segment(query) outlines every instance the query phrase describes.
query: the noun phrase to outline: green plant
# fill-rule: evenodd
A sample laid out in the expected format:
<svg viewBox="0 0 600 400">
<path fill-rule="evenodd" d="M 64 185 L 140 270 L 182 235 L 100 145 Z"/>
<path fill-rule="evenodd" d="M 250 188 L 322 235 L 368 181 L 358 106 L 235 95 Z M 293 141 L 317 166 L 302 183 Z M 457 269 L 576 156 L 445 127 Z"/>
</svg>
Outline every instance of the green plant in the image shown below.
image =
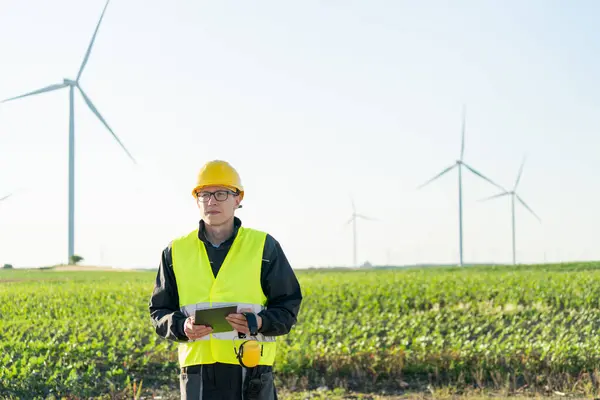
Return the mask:
<svg viewBox="0 0 600 400">
<path fill-rule="evenodd" d="M 75 254 L 71 256 L 70 260 L 69 260 L 71 265 L 76 265 L 80 262 L 84 260 L 84 259 L 82 256 L 76 255 Z"/>
<path fill-rule="evenodd" d="M 337 271 L 297 271 L 304 297 L 297 323 L 288 335 L 279 337 L 275 370 L 281 384 L 298 388 L 328 386 L 367 389 L 376 385 L 407 385 L 414 388 L 424 381 L 436 388 L 452 385 L 464 388 L 498 387 L 512 392 L 524 388 L 576 393 L 581 397 L 592 398 L 599 387 L 600 343 L 597 339 L 600 317 L 600 262 L 540 266 L 508 266 Z M 45 398 L 50 392 L 57 398 L 75 393 L 86 398 L 127 391 L 140 397 L 142 380 L 146 392 L 165 385 L 177 388 L 177 345 L 155 335 L 148 315 L 147 300 L 154 284 L 155 272 L 74 272 L 0 270 L 0 376 L 0 385 L 10 398 Z M 23 330 L 23 321 L 33 314 L 37 322 Z"/>
</svg>

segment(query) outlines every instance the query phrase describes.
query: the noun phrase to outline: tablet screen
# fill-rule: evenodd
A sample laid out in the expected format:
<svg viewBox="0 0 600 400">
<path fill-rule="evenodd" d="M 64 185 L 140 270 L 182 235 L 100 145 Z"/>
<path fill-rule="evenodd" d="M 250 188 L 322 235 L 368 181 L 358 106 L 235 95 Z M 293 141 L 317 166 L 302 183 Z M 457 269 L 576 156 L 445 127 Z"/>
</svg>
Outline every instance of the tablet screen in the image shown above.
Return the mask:
<svg viewBox="0 0 600 400">
<path fill-rule="evenodd" d="M 237 305 L 232 306 L 218 307 L 196 310 L 195 311 L 194 325 L 203 325 L 212 327 L 213 329 L 212 333 L 230 332 L 234 330 L 227 320 L 225 318 L 230 314 L 237 313 Z"/>
</svg>

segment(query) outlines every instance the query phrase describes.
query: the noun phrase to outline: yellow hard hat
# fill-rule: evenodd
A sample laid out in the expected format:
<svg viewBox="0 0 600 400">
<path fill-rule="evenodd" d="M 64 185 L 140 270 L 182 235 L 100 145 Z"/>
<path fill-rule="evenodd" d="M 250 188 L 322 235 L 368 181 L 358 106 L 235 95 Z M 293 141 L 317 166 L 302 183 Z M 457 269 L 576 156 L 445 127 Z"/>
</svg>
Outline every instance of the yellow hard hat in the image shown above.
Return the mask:
<svg viewBox="0 0 600 400">
<path fill-rule="evenodd" d="M 228 162 L 220 160 L 214 160 L 206 163 L 199 171 L 196 185 L 191 193 L 196 198 L 196 192 L 203 187 L 210 186 L 225 186 L 237 191 L 240 193 L 240 200 L 243 199 L 244 191 L 239 174 Z"/>
</svg>

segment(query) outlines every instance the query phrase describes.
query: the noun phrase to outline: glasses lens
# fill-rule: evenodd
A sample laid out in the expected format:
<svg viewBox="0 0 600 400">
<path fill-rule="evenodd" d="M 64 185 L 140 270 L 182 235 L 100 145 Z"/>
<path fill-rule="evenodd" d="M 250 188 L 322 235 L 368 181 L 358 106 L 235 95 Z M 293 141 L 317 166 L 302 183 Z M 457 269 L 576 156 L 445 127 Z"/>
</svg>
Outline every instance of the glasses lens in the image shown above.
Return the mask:
<svg viewBox="0 0 600 400">
<path fill-rule="evenodd" d="M 198 198 L 203 201 L 208 201 L 210 198 L 211 197 L 211 193 L 209 192 L 201 192 L 198 194 Z"/>
<path fill-rule="evenodd" d="M 226 200 L 228 196 L 228 192 L 226 191 L 216 191 L 215 193 L 215 197 L 218 201 L 222 201 Z"/>
</svg>

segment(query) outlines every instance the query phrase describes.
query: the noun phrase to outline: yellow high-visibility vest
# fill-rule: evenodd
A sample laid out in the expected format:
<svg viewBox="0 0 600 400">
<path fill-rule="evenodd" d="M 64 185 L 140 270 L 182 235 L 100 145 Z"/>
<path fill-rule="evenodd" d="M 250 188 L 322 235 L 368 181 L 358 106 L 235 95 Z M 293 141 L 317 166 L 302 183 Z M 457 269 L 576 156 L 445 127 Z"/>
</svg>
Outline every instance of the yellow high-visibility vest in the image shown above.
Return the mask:
<svg viewBox="0 0 600 400">
<path fill-rule="evenodd" d="M 249 228 L 241 226 L 215 279 L 204 244 L 197 236 L 197 230 L 172 241 L 172 261 L 178 289 L 180 310 L 187 316 L 194 315 L 195 310 L 230 305 L 238 305 L 238 310 L 250 307 L 256 314 L 265 308 L 267 299 L 263 292 L 260 282 L 263 251 L 266 237 L 266 233 Z M 179 363 L 181 367 L 199 364 L 223 363 L 238 364 L 234 348 L 239 349 L 240 344 L 246 339 L 239 339 L 237 331 L 210 334 L 196 340 L 178 343 Z M 259 365 L 273 365 L 276 352 L 276 338 L 259 334 L 255 337 L 263 347 Z"/>
</svg>

